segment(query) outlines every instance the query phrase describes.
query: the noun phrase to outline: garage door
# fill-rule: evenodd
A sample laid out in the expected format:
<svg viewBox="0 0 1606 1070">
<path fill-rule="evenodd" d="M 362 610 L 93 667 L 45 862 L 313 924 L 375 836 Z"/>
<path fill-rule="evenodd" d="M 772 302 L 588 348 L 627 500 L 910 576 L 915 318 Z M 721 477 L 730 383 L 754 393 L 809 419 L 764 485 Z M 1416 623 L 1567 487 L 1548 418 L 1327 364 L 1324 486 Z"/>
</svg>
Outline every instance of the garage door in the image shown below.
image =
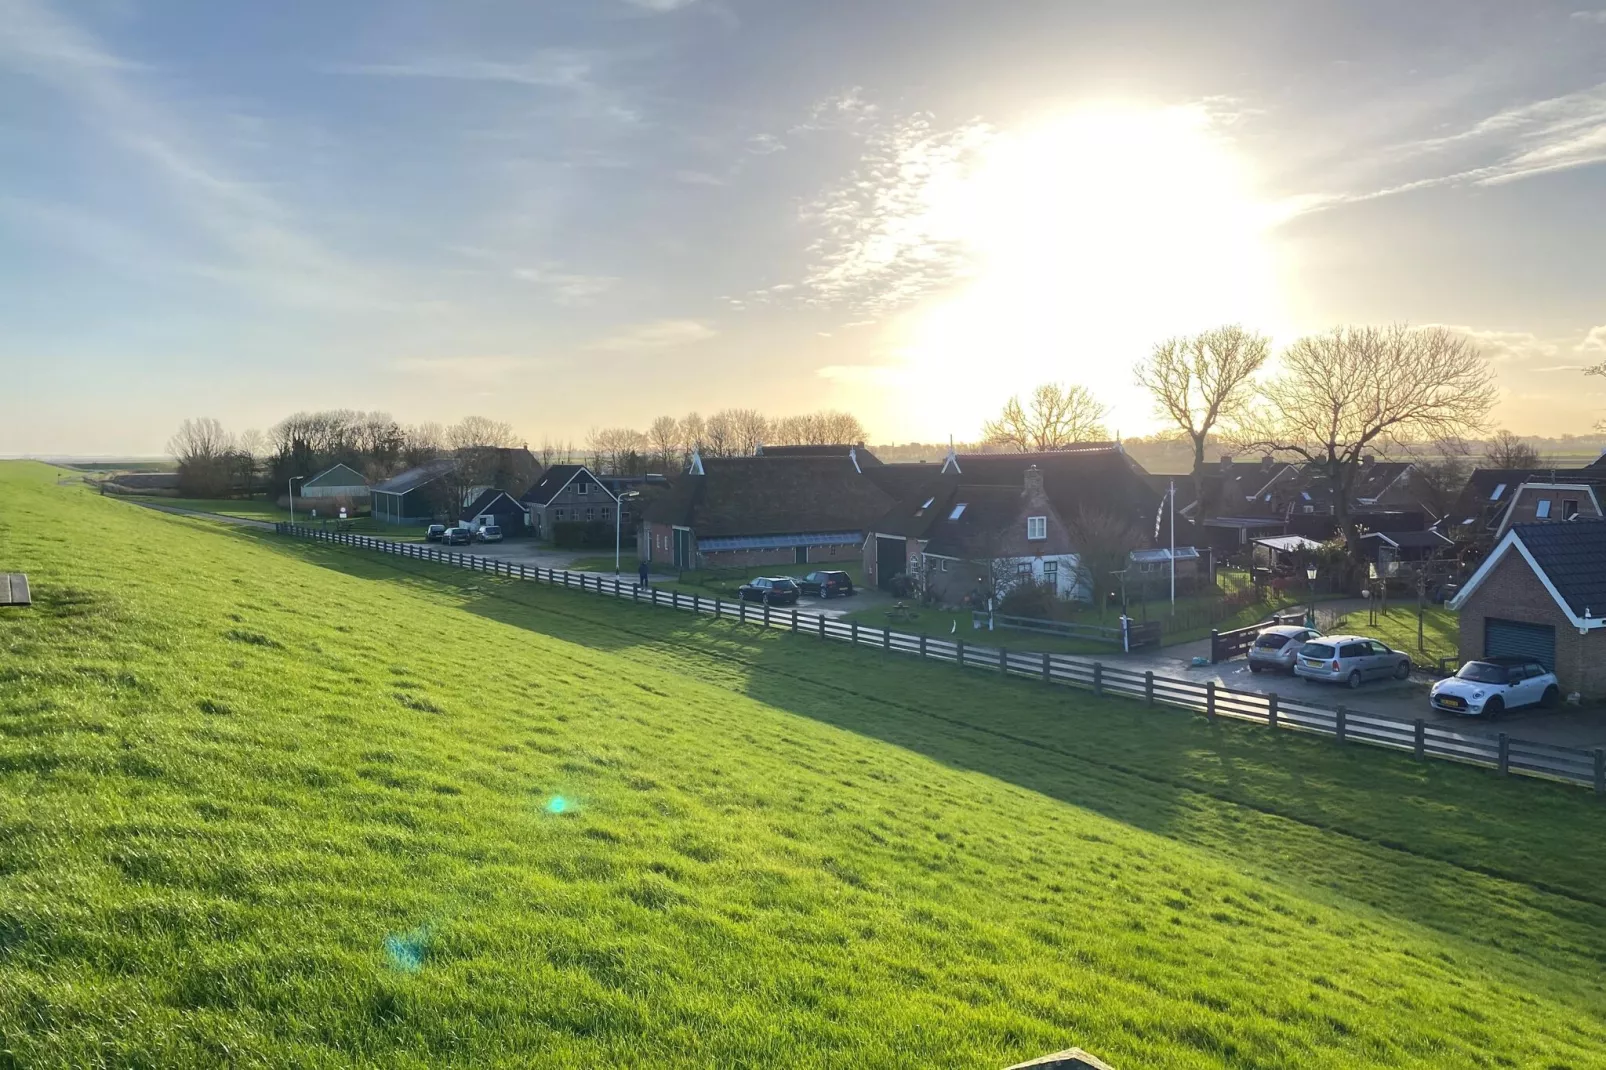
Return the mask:
<svg viewBox="0 0 1606 1070">
<path fill-rule="evenodd" d="M 1553 626 L 1488 618 L 1485 623 L 1485 656 L 1499 656 L 1518 657 L 1538 661 L 1548 670 L 1555 670 L 1555 631 Z"/>
<path fill-rule="evenodd" d="M 893 579 L 907 571 L 906 544 L 904 538 L 876 537 L 876 550 L 877 586 L 883 589 L 889 589 Z"/>
</svg>

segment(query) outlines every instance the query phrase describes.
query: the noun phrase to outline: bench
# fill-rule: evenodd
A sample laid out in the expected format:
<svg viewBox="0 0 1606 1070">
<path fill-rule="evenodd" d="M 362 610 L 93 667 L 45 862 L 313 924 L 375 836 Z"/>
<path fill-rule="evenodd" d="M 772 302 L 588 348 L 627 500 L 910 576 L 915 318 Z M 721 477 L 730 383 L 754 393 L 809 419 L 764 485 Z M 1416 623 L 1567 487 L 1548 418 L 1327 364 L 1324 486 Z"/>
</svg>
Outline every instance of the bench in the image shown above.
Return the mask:
<svg viewBox="0 0 1606 1070">
<path fill-rule="evenodd" d="M 0 605 L 31 606 L 31 596 L 26 575 L 19 573 L 0 573 Z"/>
</svg>

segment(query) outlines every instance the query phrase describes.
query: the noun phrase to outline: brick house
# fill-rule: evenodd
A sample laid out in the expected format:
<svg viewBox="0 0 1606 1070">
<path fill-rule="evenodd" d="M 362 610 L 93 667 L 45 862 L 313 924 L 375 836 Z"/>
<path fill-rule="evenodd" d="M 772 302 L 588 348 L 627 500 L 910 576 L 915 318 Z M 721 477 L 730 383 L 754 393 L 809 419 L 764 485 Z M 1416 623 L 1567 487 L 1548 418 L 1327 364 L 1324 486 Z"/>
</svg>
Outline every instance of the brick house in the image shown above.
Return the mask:
<svg viewBox="0 0 1606 1070">
<path fill-rule="evenodd" d="M 1090 598 L 1070 530 L 1081 509 L 1110 514 L 1142 533 L 1153 528 L 1159 497 L 1145 472 L 1116 444 L 1087 444 L 1065 450 L 1033 453 L 950 455 L 934 474 L 928 466 L 890 465 L 886 469 L 927 469 L 909 472 L 897 505 L 876 521 L 863 549 L 865 584 L 889 588 L 899 575 L 919 577 L 927 592 L 939 601 L 954 604 L 979 590 L 998 589 L 1011 576 L 1049 583 L 1063 598 Z"/>
<path fill-rule="evenodd" d="M 1563 690 L 1593 699 L 1606 698 L 1606 520 L 1580 520 L 1564 523 L 1518 524 L 1511 528 L 1448 606 L 1460 613 L 1460 656 L 1463 660 L 1502 655 L 1533 658 L 1556 672 Z"/>
<path fill-rule="evenodd" d="M 683 569 L 755 567 L 766 565 L 814 563 L 839 565 L 858 561 L 869 523 L 893 504 L 893 500 L 868 473 L 885 466 L 862 446 L 770 447 L 751 457 L 704 458 L 694 453 L 688 472 L 676 479 L 667 491 L 646 503 L 637 549 L 643 559 Z"/>
</svg>

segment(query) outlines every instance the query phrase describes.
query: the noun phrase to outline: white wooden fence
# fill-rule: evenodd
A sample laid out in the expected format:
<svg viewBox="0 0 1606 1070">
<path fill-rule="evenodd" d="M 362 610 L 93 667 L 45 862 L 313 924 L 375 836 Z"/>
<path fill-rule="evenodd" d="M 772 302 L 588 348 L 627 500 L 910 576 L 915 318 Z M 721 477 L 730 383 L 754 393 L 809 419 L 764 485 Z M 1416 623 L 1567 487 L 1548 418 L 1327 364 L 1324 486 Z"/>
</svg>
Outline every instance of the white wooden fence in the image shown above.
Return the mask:
<svg viewBox="0 0 1606 1070">
<path fill-rule="evenodd" d="M 592 574 L 542 568 L 429 546 L 281 523 L 273 525 L 277 533 L 460 567 L 508 578 L 546 584 L 651 606 L 674 609 L 952 664 L 964 668 L 1038 680 L 1045 684 L 1075 687 L 1203 713 L 1209 718 L 1226 717 L 1334 737 L 1339 743 L 1359 743 L 1409 752 L 1419 759 L 1436 758 L 1494 768 L 1500 773 L 1540 777 L 1593 787 L 1597 795 L 1606 795 L 1606 748 L 1588 751 L 1514 739 L 1503 732 L 1496 738 L 1461 733 L 1431 725 L 1420 719 L 1410 722 L 1369 715 L 1342 705 L 1334 707 L 1221 687 L 1214 681 L 1198 682 L 1126 670 L 1094 660 L 1057 654 L 1015 651 L 840 621 L 821 615 L 639 586 L 632 580 L 612 579 Z"/>
</svg>

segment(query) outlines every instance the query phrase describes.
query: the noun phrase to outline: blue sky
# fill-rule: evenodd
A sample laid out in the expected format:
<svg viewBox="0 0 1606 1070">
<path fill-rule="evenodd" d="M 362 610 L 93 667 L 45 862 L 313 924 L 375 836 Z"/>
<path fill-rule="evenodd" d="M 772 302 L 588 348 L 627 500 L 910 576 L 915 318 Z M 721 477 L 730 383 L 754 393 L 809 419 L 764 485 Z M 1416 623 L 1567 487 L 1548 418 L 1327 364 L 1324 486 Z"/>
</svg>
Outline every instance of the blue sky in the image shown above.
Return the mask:
<svg viewBox="0 0 1606 1070">
<path fill-rule="evenodd" d="M 833 405 L 859 412 L 877 440 L 967 438 L 1002 399 L 1046 379 L 1088 383 L 1115 406 L 1114 422 L 1129 435 L 1153 426 L 1128 369 L 1155 339 L 1236 319 L 1284 339 L 1344 322 L 1444 323 L 1472 333 L 1495 363 L 1504 391 L 1497 422 L 1526 433 L 1583 432 L 1606 413 L 1606 382 L 1577 372 L 1606 353 L 1606 12 L 1583 0 L 1508 2 L 1155 3 L 663 0 L 222 4 L 200 0 L 0 0 L 0 354 L 8 401 L 0 453 L 155 453 L 184 416 L 213 414 L 235 429 L 265 426 L 298 407 L 382 408 L 409 422 L 478 413 L 507 419 L 531 441 L 582 439 L 589 428 L 744 404 L 780 414 Z"/>
</svg>

